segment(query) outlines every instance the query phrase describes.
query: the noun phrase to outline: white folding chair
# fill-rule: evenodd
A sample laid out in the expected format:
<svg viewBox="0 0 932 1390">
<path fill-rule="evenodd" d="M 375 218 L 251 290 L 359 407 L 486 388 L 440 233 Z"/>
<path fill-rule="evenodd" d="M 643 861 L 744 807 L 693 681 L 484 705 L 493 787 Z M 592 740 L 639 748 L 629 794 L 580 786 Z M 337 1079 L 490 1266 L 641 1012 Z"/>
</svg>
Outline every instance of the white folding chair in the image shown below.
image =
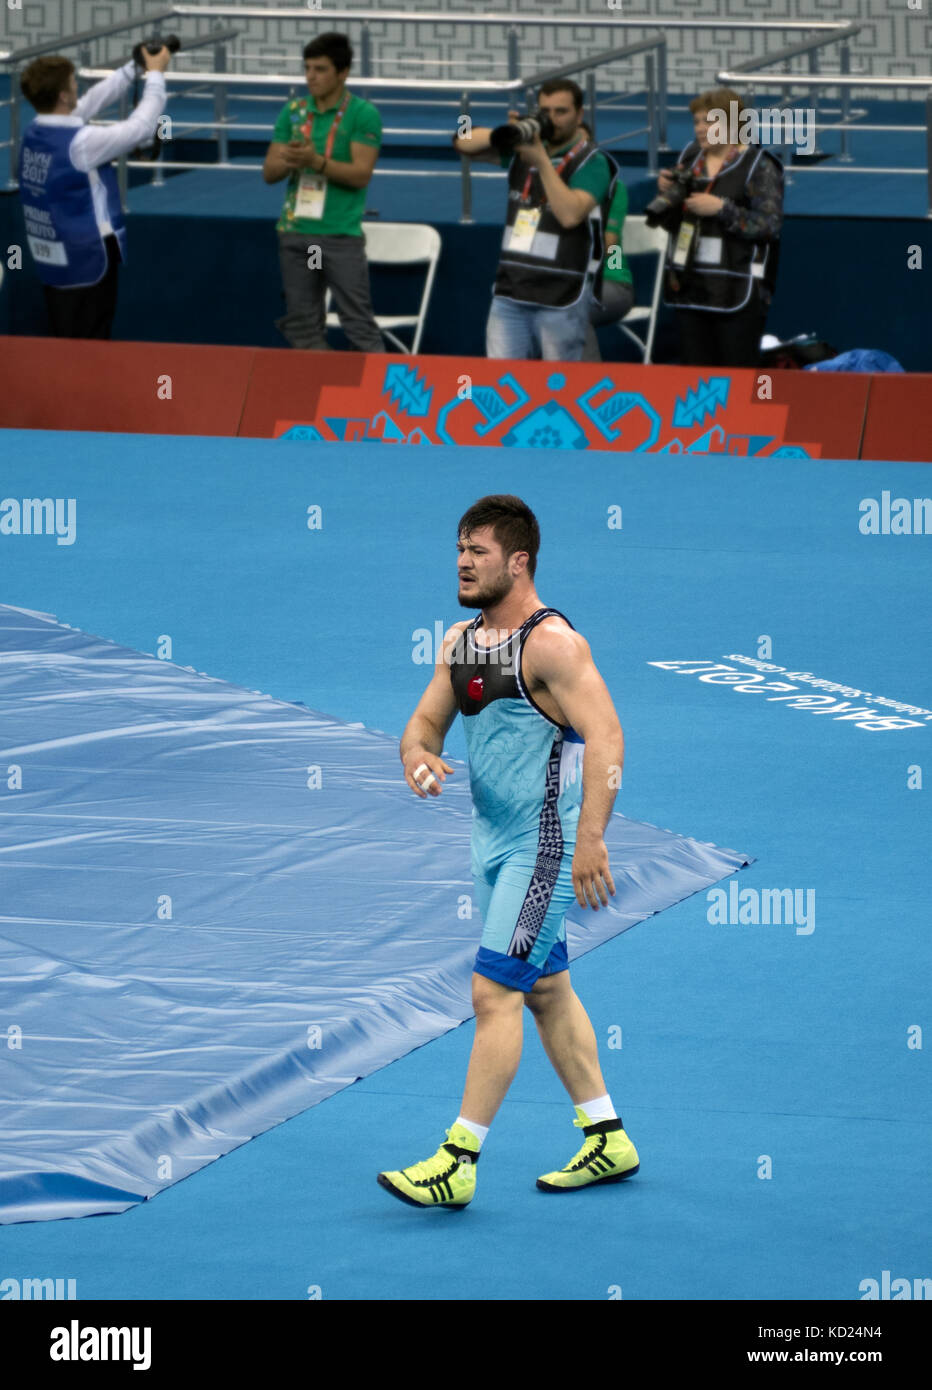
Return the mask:
<svg viewBox="0 0 932 1390">
<path fill-rule="evenodd" d="M 650 304 L 635 305 L 616 326 L 638 347 L 645 365 L 651 362 L 663 280 L 663 275 L 668 233 L 662 228 L 648 228 L 645 216 L 626 216 L 622 228 L 622 244 L 623 254 L 626 259 L 633 255 L 653 253 L 657 256 L 657 264 Z M 646 340 L 631 330 L 629 324 L 647 321 Z"/>
<path fill-rule="evenodd" d="M 419 349 L 441 247 L 440 235 L 434 227 L 426 224 L 398 223 L 372 221 L 361 224 L 366 242 L 366 257 L 370 264 L 403 265 L 426 264 L 427 270 L 418 312 L 414 315 L 376 316 L 376 323 L 384 336 L 404 354 L 416 354 Z M 339 327 L 339 317 L 331 308 L 331 293 L 328 287 L 325 303 L 327 327 Z M 391 330 L 399 328 L 415 328 L 410 349 Z"/>
</svg>

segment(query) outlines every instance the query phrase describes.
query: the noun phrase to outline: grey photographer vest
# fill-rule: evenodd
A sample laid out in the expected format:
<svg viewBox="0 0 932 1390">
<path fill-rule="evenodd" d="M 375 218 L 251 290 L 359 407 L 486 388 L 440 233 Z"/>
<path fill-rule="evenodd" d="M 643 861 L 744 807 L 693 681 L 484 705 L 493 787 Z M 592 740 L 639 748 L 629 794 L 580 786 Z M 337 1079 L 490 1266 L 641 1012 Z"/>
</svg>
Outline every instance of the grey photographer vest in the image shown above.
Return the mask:
<svg viewBox="0 0 932 1390">
<path fill-rule="evenodd" d="M 559 222 L 546 199 L 539 172 L 534 169 L 526 201 L 522 196 L 530 167 L 515 154 L 508 171 L 508 207 L 501 253 L 493 292 L 495 296 L 536 307 L 553 308 L 570 307 L 578 302 L 585 290 L 587 274 L 595 276 L 601 268 L 601 238 L 594 235 L 594 222 L 604 219 L 606 208 L 599 204 L 574 228 L 565 228 Z M 533 242 L 533 253 L 509 250 L 509 241 L 521 208 L 541 208 L 541 215 Z M 590 140 L 563 168 L 561 177 L 566 183 L 598 150 Z"/>
<path fill-rule="evenodd" d="M 757 243 L 729 234 L 718 227 L 714 219 L 700 219 L 700 229 L 705 228 L 705 238 L 721 238 L 721 260 L 715 264 L 704 264 L 696 260 L 685 269 L 674 268 L 671 260 L 676 241 L 676 229 L 669 232 L 663 302 L 668 306 L 724 313 L 734 312 L 749 304 L 755 281 L 761 281 L 772 293 L 775 285 L 778 250 L 778 243 Z M 782 166 L 775 156 L 758 146 L 746 146 L 741 155 L 714 179 L 713 195 L 734 201 L 740 207 L 750 207 L 750 196 L 746 187 L 761 159 L 772 159 L 779 169 L 782 183 Z M 698 143 L 693 140 L 680 154 L 678 163 L 691 169 L 697 162 L 701 152 Z M 700 178 L 698 191 L 703 192 L 712 180 Z M 671 276 L 678 282 L 678 289 L 671 285 Z"/>
</svg>

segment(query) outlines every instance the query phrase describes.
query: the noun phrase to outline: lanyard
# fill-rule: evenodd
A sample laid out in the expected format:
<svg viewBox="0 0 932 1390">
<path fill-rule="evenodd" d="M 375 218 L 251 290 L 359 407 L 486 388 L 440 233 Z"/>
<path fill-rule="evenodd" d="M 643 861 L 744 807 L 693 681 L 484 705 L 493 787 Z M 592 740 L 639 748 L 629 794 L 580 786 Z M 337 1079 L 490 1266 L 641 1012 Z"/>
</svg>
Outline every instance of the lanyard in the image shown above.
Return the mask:
<svg viewBox="0 0 932 1390">
<path fill-rule="evenodd" d="M 583 136 L 564 157 L 556 169 L 558 177 L 567 165 L 588 142 L 588 137 Z M 536 168 L 530 168 L 521 195 L 521 201 L 526 202 Z"/>
<path fill-rule="evenodd" d="M 348 104 L 350 96 L 349 92 L 345 90 L 343 98 L 329 131 L 325 144 L 324 157 L 330 159 L 336 134 Z M 301 127 L 302 134 L 311 142 L 314 118 L 316 114 L 323 114 L 312 111 L 309 100 L 307 111 L 307 119 L 305 125 Z"/>
</svg>

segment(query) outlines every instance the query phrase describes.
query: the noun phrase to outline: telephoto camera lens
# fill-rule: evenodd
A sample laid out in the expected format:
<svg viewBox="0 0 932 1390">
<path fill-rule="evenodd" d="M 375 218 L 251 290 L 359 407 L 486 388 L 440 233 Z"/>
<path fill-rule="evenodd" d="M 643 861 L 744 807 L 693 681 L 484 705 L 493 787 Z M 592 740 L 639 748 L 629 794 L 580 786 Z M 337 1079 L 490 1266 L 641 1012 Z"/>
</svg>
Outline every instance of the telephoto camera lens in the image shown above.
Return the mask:
<svg viewBox="0 0 932 1390">
<path fill-rule="evenodd" d="M 538 135 L 543 142 L 552 141 L 554 134 L 554 126 L 547 112 L 539 111 L 533 116 L 527 117 L 515 122 L 509 122 L 493 129 L 489 137 L 490 143 L 495 150 L 503 154 L 512 153 L 517 145 L 531 143 Z"/>
</svg>

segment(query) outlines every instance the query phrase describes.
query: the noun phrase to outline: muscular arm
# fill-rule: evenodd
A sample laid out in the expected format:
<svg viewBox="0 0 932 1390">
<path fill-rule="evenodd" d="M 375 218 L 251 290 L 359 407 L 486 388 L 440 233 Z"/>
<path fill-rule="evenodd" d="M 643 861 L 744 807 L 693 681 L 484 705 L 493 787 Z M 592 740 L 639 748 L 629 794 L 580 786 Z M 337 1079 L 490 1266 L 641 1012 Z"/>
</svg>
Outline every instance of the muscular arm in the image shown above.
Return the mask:
<svg viewBox="0 0 932 1390">
<path fill-rule="evenodd" d="M 457 713 L 450 672 L 449 654 L 466 625 L 465 621 L 453 625 L 446 633 L 433 675 L 406 727 L 400 745 L 400 757 L 405 769 L 405 781 L 422 798 L 425 794 L 415 783 L 413 773 L 424 761 L 439 780 L 430 786 L 429 794 L 440 795 L 445 773 L 452 773 L 453 769 L 440 758 L 445 737 Z"/>
<path fill-rule="evenodd" d="M 527 644 L 528 665 L 535 680 L 542 682 L 570 724 L 585 741 L 583 768 L 583 801 L 577 828 L 577 846 L 573 864 L 573 879 L 580 905 L 598 907 L 597 896 L 607 905 L 602 879 L 614 895 L 603 836 L 613 808 L 624 759 L 624 735 L 608 689 L 594 663 L 587 640 L 571 629 L 545 620 L 530 633 Z"/>
</svg>

